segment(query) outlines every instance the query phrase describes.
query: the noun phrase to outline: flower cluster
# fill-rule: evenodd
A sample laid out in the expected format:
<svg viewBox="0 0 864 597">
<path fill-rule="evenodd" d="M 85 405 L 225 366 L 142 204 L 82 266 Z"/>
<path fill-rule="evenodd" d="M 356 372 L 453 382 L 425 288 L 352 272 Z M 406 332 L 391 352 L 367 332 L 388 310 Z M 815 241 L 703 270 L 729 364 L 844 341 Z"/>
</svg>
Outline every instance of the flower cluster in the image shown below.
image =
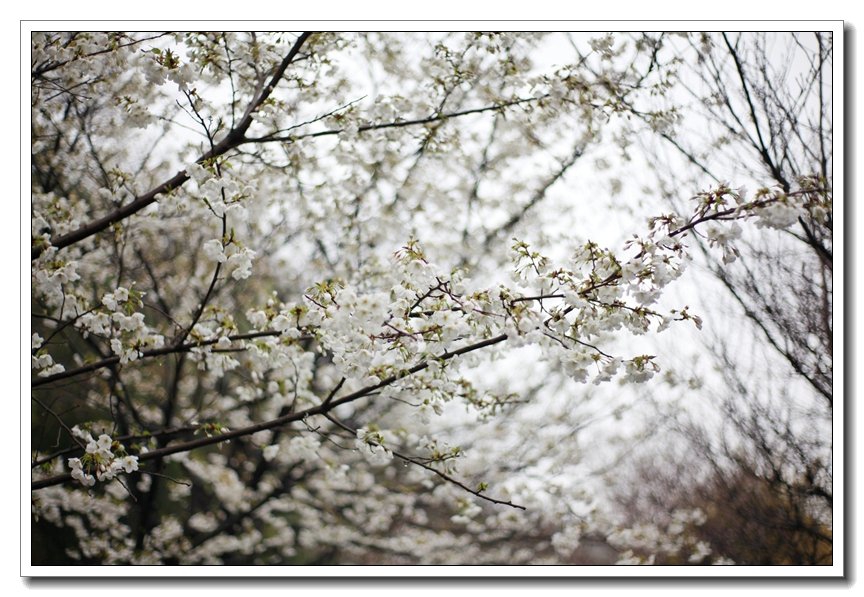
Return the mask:
<svg viewBox="0 0 864 597">
<path fill-rule="evenodd" d="M 193 79 L 193 72 L 190 66 L 181 62 L 180 57 L 170 49 L 152 48 L 149 52 L 142 54 L 140 65 L 148 83 L 155 86 L 161 85 L 169 80 L 177 84 L 179 89 L 184 90 Z"/>
<path fill-rule="evenodd" d="M 649 379 L 658 368 L 649 355 L 641 355 L 626 359 L 609 355 L 595 344 L 597 339 L 623 328 L 632 334 L 641 335 L 653 328 L 658 331 L 665 329 L 671 321 L 694 319 L 685 309 L 662 313 L 651 307 L 657 300 L 663 288 L 682 273 L 686 263 L 680 243 L 665 236 L 652 234 L 645 238 L 634 237 L 624 247 L 637 252 L 631 259 L 622 260 L 611 251 L 589 242 L 577 248 L 568 263 L 553 266 L 552 261 L 522 241 L 516 241 L 513 247 L 518 278 L 527 288 L 521 291 L 527 296 L 510 298 L 509 315 L 513 317 L 517 333 L 544 348 L 547 358 L 557 363 L 570 376 L 580 382 L 587 380 L 591 370 L 596 370 L 592 381 L 599 383 L 610 380 L 624 363 L 627 381 L 640 382 Z"/>
<path fill-rule="evenodd" d="M 31 339 L 31 349 L 33 353 L 31 356 L 31 368 L 38 371 L 39 377 L 45 377 L 65 371 L 65 367 L 61 364 L 55 363 L 53 357 L 42 349 L 44 341 L 38 333 L 33 333 Z"/>
<path fill-rule="evenodd" d="M 382 466 L 387 464 L 392 460 L 393 456 L 392 452 L 385 447 L 385 440 L 384 435 L 380 432 L 361 428 L 356 431 L 355 446 L 369 463 L 375 466 Z"/>
<path fill-rule="evenodd" d="M 740 255 L 739 251 L 734 247 L 733 242 L 742 236 L 742 229 L 740 225 L 734 222 L 726 225 L 716 224 L 710 224 L 705 227 L 705 234 L 709 242 L 709 246 L 719 247 L 723 252 L 722 260 L 725 265 L 734 262 Z"/>
<path fill-rule="evenodd" d="M 49 247 L 42 253 L 34 264 L 31 273 L 31 278 L 34 295 L 41 297 L 48 306 L 59 307 L 63 305 L 65 294 L 65 286 L 80 279 L 77 262 L 65 259 L 57 254 L 57 248 Z"/>
<path fill-rule="evenodd" d="M 138 457 L 129 455 L 121 444 L 115 441 L 107 434 L 102 434 L 95 440 L 90 433 L 80 430 L 77 426 L 72 430 L 77 438 L 86 442 L 84 455 L 80 458 L 70 458 L 67 462 L 71 470 L 72 477 L 84 485 L 90 487 L 94 486 L 97 481 L 109 481 L 122 472 L 131 473 L 138 470 Z"/>
<path fill-rule="evenodd" d="M 92 310 L 81 315 L 75 323 L 86 338 L 90 334 L 108 338 L 111 351 L 120 358 L 120 362 L 124 364 L 137 360 L 144 348 L 158 348 L 164 345 L 164 336 L 155 332 L 146 324 L 144 314 L 137 310 L 143 307 L 143 293 L 123 287 L 119 287 L 112 292 L 104 294 L 101 301 L 104 309 Z"/>
<path fill-rule="evenodd" d="M 311 460 L 317 458 L 317 453 L 321 443 L 317 436 L 310 434 L 305 434 L 292 438 L 288 443 L 286 447 L 286 452 L 289 457 L 299 460 Z"/>
<path fill-rule="evenodd" d="M 204 243 L 202 249 L 205 255 L 210 259 L 218 263 L 224 263 L 235 280 L 240 280 L 248 278 L 251 274 L 252 262 L 256 254 L 256 252 L 246 247 L 241 247 L 236 240 L 232 240 L 226 245 L 219 239 L 211 239 Z"/>
</svg>

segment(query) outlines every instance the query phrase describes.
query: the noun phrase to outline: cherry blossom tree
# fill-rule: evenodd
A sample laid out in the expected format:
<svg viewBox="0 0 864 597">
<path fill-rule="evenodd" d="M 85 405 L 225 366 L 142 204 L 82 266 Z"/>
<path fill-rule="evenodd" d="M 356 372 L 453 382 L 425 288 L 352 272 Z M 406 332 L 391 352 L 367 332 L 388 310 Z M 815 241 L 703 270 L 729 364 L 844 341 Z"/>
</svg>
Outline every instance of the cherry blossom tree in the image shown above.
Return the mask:
<svg viewBox="0 0 864 597">
<path fill-rule="evenodd" d="M 465 563 L 565 563 L 578 560 L 580 544 L 598 537 L 630 558 L 652 532 L 651 549 L 711 555 L 710 545 L 670 531 L 623 525 L 602 498 L 602 470 L 614 465 L 635 423 L 627 388 L 650 380 L 663 364 L 650 348 L 656 334 L 702 324 L 686 305 L 666 306 L 662 291 L 684 273 L 696 234 L 709 234 L 709 249 L 732 256 L 740 229 L 788 228 L 797 222 L 831 218 L 831 180 L 817 171 L 745 194 L 731 181 L 682 191 L 687 209 L 666 211 L 612 234 L 615 246 L 606 246 L 592 222 L 604 200 L 573 191 L 592 175 L 591 154 L 613 141 L 627 152 L 626 122 L 645 122 L 651 134 L 668 135 L 677 118 L 672 95 L 679 61 L 665 59 L 652 35 L 236 33 L 33 33 L 31 61 L 32 501 L 34 563 L 164 564 Z M 681 511 L 678 526 L 700 523 L 700 513 Z"/>
</svg>

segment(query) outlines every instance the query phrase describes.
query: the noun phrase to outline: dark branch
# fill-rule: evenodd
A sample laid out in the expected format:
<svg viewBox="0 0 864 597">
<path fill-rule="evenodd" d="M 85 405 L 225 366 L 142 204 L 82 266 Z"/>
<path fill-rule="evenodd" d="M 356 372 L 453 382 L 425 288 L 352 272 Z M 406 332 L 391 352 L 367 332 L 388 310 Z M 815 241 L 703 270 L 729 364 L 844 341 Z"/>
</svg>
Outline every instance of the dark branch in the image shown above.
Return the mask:
<svg viewBox="0 0 864 597">
<path fill-rule="evenodd" d="M 224 442 L 233 439 L 284 426 L 290 423 L 326 413 L 343 404 L 349 403 L 369 395 L 382 388 L 390 385 L 403 378 L 428 368 L 430 361 L 427 360 L 395 375 L 391 376 L 372 386 L 368 386 L 342 397 L 299 412 L 293 413 L 267 421 L 219 434 L 150 451 L 139 455 L 139 462 L 160 459 L 170 455 Z M 443 353 L 434 360 L 445 361 L 461 355 L 503 342 L 509 337 L 505 333 L 456 350 Z M 36 490 L 67 482 L 72 479 L 69 473 L 31 482 L 31 489 Z"/>
</svg>

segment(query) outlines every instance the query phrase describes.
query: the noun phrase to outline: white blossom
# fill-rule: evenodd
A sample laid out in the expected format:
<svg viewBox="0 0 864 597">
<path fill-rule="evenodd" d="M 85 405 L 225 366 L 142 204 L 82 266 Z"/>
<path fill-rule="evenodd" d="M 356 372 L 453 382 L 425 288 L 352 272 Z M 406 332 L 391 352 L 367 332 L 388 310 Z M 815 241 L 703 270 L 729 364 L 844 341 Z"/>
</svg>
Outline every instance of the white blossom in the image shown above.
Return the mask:
<svg viewBox="0 0 864 597">
<path fill-rule="evenodd" d="M 212 239 L 205 242 L 202 247 L 203 253 L 210 259 L 222 263 L 226 262 L 228 258 L 224 252 L 222 242 L 218 239 Z"/>
<path fill-rule="evenodd" d="M 248 278 L 251 274 L 252 265 L 252 261 L 256 254 L 255 251 L 246 248 L 243 248 L 232 254 L 227 260 L 227 267 L 232 268 L 231 276 L 236 280 L 240 280 Z"/>
</svg>

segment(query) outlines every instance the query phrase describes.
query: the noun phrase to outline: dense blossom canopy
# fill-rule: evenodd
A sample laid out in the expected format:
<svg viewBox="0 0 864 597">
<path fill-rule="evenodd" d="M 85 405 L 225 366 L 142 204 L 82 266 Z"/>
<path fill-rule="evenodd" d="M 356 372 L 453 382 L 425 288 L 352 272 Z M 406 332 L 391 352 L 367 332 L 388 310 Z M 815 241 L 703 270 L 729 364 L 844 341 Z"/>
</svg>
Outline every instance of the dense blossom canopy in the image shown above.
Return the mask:
<svg viewBox="0 0 864 597">
<path fill-rule="evenodd" d="M 623 519 L 603 497 L 599 471 L 614 464 L 638 420 L 626 418 L 636 386 L 664 368 L 653 339 L 703 327 L 699 313 L 664 298 L 664 290 L 686 273 L 697 239 L 730 268 L 740 258 L 739 239 L 800 226 L 831 229 L 830 175 L 814 170 L 746 192 L 750 179 L 675 189 L 687 207 L 675 212 L 648 188 L 649 218 L 623 210 L 634 188 L 624 177 L 641 138 L 669 139 L 686 114 L 678 77 L 683 53 L 665 35 L 212 33 L 33 33 L 31 61 L 32 434 L 34 559 L 50 563 L 570 563 L 591 540 L 611 547 L 620 563 L 653 561 L 654 553 L 680 553 L 683 562 L 729 563 L 729 559 L 689 531 L 706 521 L 700 509 L 679 509 L 663 524 Z M 676 43 L 709 56 L 721 38 L 682 36 Z M 608 177 L 610 159 L 624 165 Z"/>
</svg>

